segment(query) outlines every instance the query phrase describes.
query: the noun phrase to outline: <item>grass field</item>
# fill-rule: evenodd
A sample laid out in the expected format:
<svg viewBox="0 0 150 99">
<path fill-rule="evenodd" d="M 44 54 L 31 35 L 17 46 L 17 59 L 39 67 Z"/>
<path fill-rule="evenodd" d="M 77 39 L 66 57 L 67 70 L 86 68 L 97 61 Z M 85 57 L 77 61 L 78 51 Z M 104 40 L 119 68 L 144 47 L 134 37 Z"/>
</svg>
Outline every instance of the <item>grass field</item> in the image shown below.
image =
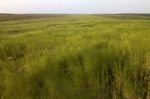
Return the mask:
<svg viewBox="0 0 150 99">
<path fill-rule="evenodd" d="M 112 15 L 108 16 L 104 15 L 103 16 L 95 15 L 64 15 L 59 17 L 35 18 L 37 19 L 20 18 L 23 20 L 17 20 L 16 17 L 7 20 L 7 16 L 5 22 L 1 16 L 0 27 L 0 99 L 149 99 L 150 91 L 150 16 L 130 15 Z"/>
</svg>

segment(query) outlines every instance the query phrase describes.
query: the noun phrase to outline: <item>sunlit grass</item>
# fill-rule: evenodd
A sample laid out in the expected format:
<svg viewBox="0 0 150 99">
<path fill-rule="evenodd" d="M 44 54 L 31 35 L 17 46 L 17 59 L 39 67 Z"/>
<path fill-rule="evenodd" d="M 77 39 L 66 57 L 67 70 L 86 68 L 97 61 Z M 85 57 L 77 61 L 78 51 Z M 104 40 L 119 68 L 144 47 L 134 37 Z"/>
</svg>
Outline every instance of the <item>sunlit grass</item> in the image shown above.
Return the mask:
<svg viewBox="0 0 150 99">
<path fill-rule="evenodd" d="M 64 16 L 42 19 L 22 20 L 14 21 L 4 21 L 0 22 L 0 99 L 112 99 L 147 99 L 149 96 L 150 86 L 149 82 L 150 74 L 150 44 L 149 46 L 150 38 L 150 21 L 148 16 L 143 17 L 135 16 L 107 16 L 85 15 L 68 15 Z"/>
</svg>

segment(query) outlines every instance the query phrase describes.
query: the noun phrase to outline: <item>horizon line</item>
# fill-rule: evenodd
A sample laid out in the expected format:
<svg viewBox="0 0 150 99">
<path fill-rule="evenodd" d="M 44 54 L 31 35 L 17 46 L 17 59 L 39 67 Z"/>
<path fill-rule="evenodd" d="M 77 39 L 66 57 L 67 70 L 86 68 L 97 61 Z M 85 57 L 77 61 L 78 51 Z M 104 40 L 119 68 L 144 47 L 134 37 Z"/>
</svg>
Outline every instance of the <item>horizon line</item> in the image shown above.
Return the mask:
<svg viewBox="0 0 150 99">
<path fill-rule="evenodd" d="M 8 14 L 9 15 L 14 14 L 18 15 L 17 14 L 19 15 L 20 14 L 24 15 L 29 14 L 33 14 L 37 15 L 40 14 L 44 15 L 57 14 L 68 14 L 66 15 L 71 14 L 69 15 L 73 14 L 77 14 L 79 15 L 82 14 L 80 15 L 84 14 L 82 15 L 86 14 L 84 15 L 88 14 L 92 14 L 90 15 L 95 14 L 106 15 L 110 15 L 117 14 L 115 15 L 120 14 L 150 14 L 150 13 L 140 13 L 142 12 L 138 13 L 133 13 L 135 12 L 131 13 L 35 13 L 37 12 L 33 13 L 35 12 L 31 13 L 6 13 L 8 12 L 4 13 L 3 12 L 1 13 L 0 11 L 0 14 Z"/>
</svg>

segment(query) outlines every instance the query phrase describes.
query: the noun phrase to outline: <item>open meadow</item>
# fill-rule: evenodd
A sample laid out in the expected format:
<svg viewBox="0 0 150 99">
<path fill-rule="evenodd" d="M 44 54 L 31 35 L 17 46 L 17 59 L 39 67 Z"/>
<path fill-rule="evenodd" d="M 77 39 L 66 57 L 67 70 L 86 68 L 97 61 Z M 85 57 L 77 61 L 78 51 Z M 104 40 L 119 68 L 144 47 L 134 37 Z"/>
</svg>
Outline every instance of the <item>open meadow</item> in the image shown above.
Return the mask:
<svg viewBox="0 0 150 99">
<path fill-rule="evenodd" d="M 150 15 L 55 15 L 52 17 L 48 15 L 42 18 L 42 14 L 32 19 L 34 15 L 25 17 L 19 16 L 19 18 L 12 15 L 14 17 L 0 15 L 0 99 L 149 99 L 150 97 Z"/>
</svg>

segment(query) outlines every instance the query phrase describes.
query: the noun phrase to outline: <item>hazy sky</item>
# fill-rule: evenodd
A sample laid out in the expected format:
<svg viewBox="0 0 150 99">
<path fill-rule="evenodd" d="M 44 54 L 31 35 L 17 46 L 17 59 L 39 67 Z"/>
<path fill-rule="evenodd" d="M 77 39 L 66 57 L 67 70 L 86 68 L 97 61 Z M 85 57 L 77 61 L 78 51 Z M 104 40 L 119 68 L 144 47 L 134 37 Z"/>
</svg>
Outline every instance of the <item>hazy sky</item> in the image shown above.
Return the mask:
<svg viewBox="0 0 150 99">
<path fill-rule="evenodd" d="M 150 13 L 150 0 L 0 0 L 0 13 Z"/>
</svg>

